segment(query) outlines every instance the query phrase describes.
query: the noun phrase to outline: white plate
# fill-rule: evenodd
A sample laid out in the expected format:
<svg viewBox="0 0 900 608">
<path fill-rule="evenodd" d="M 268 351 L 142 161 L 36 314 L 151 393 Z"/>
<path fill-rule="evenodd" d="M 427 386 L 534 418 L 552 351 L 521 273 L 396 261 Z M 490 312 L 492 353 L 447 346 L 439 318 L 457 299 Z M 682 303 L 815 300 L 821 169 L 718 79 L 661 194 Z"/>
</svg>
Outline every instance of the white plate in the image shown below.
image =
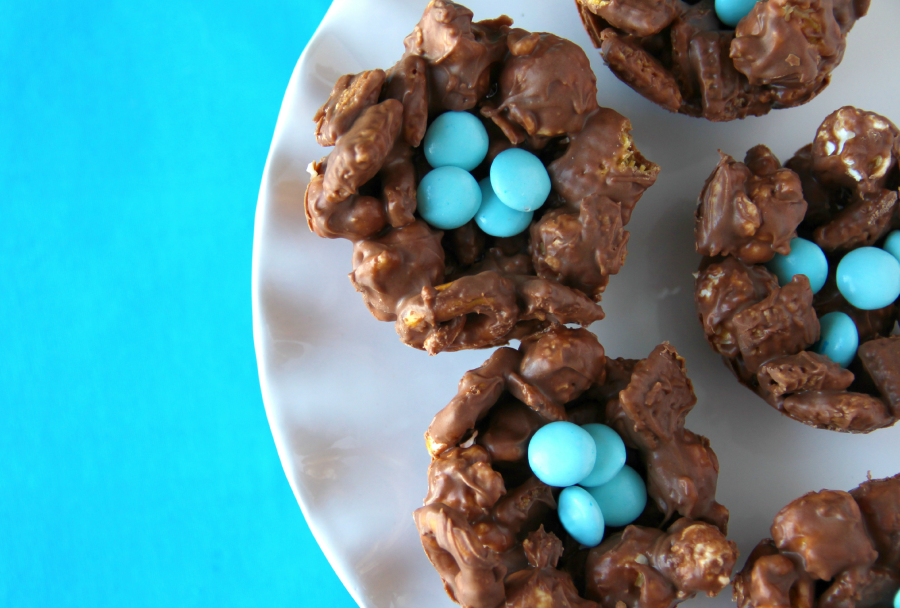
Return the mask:
<svg viewBox="0 0 900 608">
<path fill-rule="evenodd" d="M 403 40 L 420 18 L 426 0 L 336 0 L 297 64 L 283 102 L 262 181 L 256 216 L 252 283 L 255 344 L 266 411 L 285 472 L 318 543 L 355 600 L 364 607 L 452 607 L 422 549 L 411 516 L 426 494 L 427 454 L 422 436 L 434 414 L 452 398 L 462 373 L 483 363 L 490 352 L 443 353 L 433 358 L 400 344 L 392 324 L 373 319 L 348 281 L 352 248 L 348 241 L 319 239 L 307 230 L 303 208 L 307 164 L 326 152 L 314 142 L 312 117 L 340 75 L 394 64 L 403 51 Z M 738 542 L 743 560 L 758 540 L 766 536 L 774 514 L 785 504 L 805 492 L 824 488 L 849 489 L 864 480 L 868 471 L 878 478 L 900 472 L 900 425 L 862 437 L 812 429 L 782 416 L 737 383 L 703 339 L 692 299 L 692 274 L 699 260 L 693 249 L 692 216 L 700 187 L 717 162 L 717 148 L 740 158 L 753 145 L 766 142 L 782 160 L 810 141 L 823 118 L 841 105 L 852 104 L 900 121 L 900 40 L 893 31 L 900 20 L 900 2 L 879 0 L 851 32 L 846 55 L 829 89 L 808 105 L 723 125 L 668 113 L 640 97 L 611 75 L 583 32 L 573 0 L 480 0 L 468 2 L 478 20 L 506 12 L 524 29 L 555 32 L 585 47 L 597 74 L 601 105 L 615 108 L 632 119 L 636 143 L 645 156 L 663 167 L 658 181 L 639 202 L 630 224 L 629 257 L 620 275 L 613 277 L 602 302 L 607 318 L 592 327 L 611 356 L 645 357 L 659 341 L 670 340 L 685 358 L 700 401 L 688 420 L 689 428 L 709 437 L 721 464 L 718 499 L 731 510 L 730 537 Z M 732 607 L 728 588 L 716 599 L 694 601 Z"/>
</svg>

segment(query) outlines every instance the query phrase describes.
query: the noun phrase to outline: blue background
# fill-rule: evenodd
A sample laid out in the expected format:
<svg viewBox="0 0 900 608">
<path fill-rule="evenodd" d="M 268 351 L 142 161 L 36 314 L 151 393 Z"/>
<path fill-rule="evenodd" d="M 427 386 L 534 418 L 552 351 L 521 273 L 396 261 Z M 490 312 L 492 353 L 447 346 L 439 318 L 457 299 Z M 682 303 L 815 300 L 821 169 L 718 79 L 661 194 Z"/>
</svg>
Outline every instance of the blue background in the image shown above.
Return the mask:
<svg viewBox="0 0 900 608">
<path fill-rule="evenodd" d="M 354 606 L 309 533 L 280 466 L 262 406 L 252 341 L 250 283 L 253 217 L 260 180 L 281 100 L 295 62 L 327 9 L 327 0 L 260 3 L 232 2 L 16 2 L 0 0 L 0 361 L 0 606 Z"/>
</svg>

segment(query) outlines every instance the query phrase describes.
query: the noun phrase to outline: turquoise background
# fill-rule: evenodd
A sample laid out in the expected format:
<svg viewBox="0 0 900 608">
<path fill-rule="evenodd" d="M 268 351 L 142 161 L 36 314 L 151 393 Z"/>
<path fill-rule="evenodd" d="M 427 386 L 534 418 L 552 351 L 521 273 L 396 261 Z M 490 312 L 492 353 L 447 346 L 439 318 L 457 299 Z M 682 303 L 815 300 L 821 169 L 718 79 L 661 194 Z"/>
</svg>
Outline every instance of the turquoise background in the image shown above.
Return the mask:
<svg viewBox="0 0 900 608">
<path fill-rule="evenodd" d="M 262 406 L 252 340 L 250 282 L 253 219 L 260 180 L 281 100 L 295 62 L 328 7 L 327 0 L 283 2 L 16 2 L 0 0 L 0 449 L 0 606 L 354 606 L 309 532 L 280 466 Z"/>
</svg>

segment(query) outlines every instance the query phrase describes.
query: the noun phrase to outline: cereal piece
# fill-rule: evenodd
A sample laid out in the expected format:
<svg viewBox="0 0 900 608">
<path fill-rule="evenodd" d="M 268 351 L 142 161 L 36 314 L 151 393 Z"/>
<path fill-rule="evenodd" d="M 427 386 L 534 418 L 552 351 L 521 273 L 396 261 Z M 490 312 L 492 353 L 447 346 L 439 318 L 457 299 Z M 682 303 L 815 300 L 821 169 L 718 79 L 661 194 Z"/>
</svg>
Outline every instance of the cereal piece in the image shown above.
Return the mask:
<svg viewBox="0 0 900 608">
<path fill-rule="evenodd" d="M 472 22 L 473 12 L 467 8 L 448 0 L 431 0 L 415 30 L 404 40 L 407 55 L 421 56 L 428 64 L 428 89 L 431 109 L 442 108 L 455 111 L 461 111 L 473 108 L 479 99 L 487 94 L 490 84 L 490 70 L 493 64 L 498 63 L 506 53 L 506 37 L 512 21 L 506 16 L 492 21 Z"/>
<path fill-rule="evenodd" d="M 382 198 L 388 221 L 392 227 L 399 227 L 407 225 L 415 221 L 414 214 L 417 206 L 416 193 L 416 174 L 415 167 L 412 161 L 413 151 L 409 145 L 398 139 L 385 161 L 379 173 L 383 187 Z"/>
<path fill-rule="evenodd" d="M 428 494 L 425 500 L 426 504 L 438 502 L 462 512 L 469 521 L 487 513 L 506 491 L 501 475 L 493 470 L 490 465 L 490 456 L 484 448 L 475 445 L 467 448 L 454 447 L 442 453 L 429 465 L 428 478 Z"/>
<path fill-rule="evenodd" d="M 841 390 L 810 390 L 784 398 L 782 406 L 784 413 L 797 421 L 822 429 L 844 432 L 865 433 L 890 425 L 894 421 L 886 407 L 881 400 L 868 394 L 848 392 Z"/>
<path fill-rule="evenodd" d="M 781 354 L 795 354 L 810 346 L 818 340 L 820 327 L 812 303 L 813 295 L 809 285 L 809 279 L 804 275 L 795 275 L 791 282 L 768 296 L 763 300 L 734 315 L 733 324 L 743 362 L 749 372 L 754 373 L 763 363 Z"/>
<path fill-rule="evenodd" d="M 503 582 L 506 570 L 496 553 L 479 542 L 476 534 L 462 514 L 440 503 L 433 503 L 416 511 L 414 517 L 428 558 L 441 575 L 446 591 L 453 601 L 470 608 L 495 608 L 504 600 L 505 594 Z"/>
<path fill-rule="evenodd" d="M 703 187 L 695 221 L 695 236 L 697 251 L 706 256 L 732 255 L 746 264 L 756 264 L 769 261 L 778 253 L 785 254 L 790 253 L 790 240 L 796 237 L 796 229 L 802 220 L 807 209 L 799 179 L 793 171 L 781 168 L 777 160 L 765 146 L 758 146 L 747 153 L 748 164 L 737 162 L 731 157 L 720 152 L 720 162 Z"/>
<path fill-rule="evenodd" d="M 620 34 L 611 28 L 603 30 L 600 36 L 602 53 L 604 60 L 616 76 L 646 98 L 671 111 L 677 111 L 682 105 L 683 99 L 676 80 L 657 59 L 645 50 L 630 36 Z"/>
<path fill-rule="evenodd" d="M 711 264 L 699 272 L 695 285 L 695 301 L 707 340 L 716 351 L 725 357 L 736 358 L 741 354 L 738 342 L 738 331 L 733 324 L 735 315 L 767 298 L 778 290 L 778 282 L 774 275 L 762 266 L 747 266 L 730 255 L 721 262 Z"/>
<path fill-rule="evenodd" d="M 585 0 L 582 5 L 605 20 L 611 25 L 633 35 L 642 37 L 659 33 L 673 21 L 678 13 L 680 8 L 674 0 Z"/>
<path fill-rule="evenodd" d="M 320 163 L 312 163 L 312 171 L 316 173 L 306 190 L 304 205 L 309 228 L 318 235 L 325 238 L 346 238 L 355 242 L 376 235 L 387 223 L 384 204 L 374 197 L 355 194 L 337 202 L 330 202 L 324 192 L 324 165 Z"/>
<path fill-rule="evenodd" d="M 734 40 L 733 32 L 701 31 L 692 37 L 688 46 L 692 78 L 697 82 L 700 97 L 699 102 L 703 117 L 713 121 L 728 121 L 741 118 L 766 114 L 773 104 L 773 97 L 770 92 L 751 84 L 744 75 L 737 70 L 729 58 L 729 53 Z"/>
<path fill-rule="evenodd" d="M 859 508 L 852 496 L 844 492 L 824 490 L 816 493 L 810 493 L 792 502 L 776 515 L 771 531 L 776 546 L 781 551 L 798 554 L 806 571 L 815 578 L 828 581 L 838 573 L 857 566 L 868 566 L 875 562 L 878 556 L 866 531 Z"/>
<path fill-rule="evenodd" d="M 854 378 L 853 374 L 825 356 L 808 351 L 802 351 L 796 354 L 777 357 L 762 364 L 757 372 L 757 380 L 759 384 L 759 393 L 774 406 L 779 409 L 785 397 L 811 390 L 844 390 L 852 384 Z"/>
<path fill-rule="evenodd" d="M 522 143 L 527 138 L 548 138 L 580 131 L 587 115 L 598 109 L 596 80 L 585 53 L 576 44 L 552 34 L 542 33 L 530 33 L 520 29 L 512 29 L 507 39 L 510 55 L 499 74 L 497 95 L 489 99 L 481 109 L 482 114 L 492 119 L 503 131 L 513 144 Z"/>
<path fill-rule="evenodd" d="M 896 164 L 895 152 L 900 131 L 889 119 L 872 112 L 866 112 L 850 106 L 845 106 L 830 114 L 819 127 L 812 145 L 812 169 L 823 184 L 857 189 L 861 195 L 876 194 L 883 188 L 890 171 Z"/>
<path fill-rule="evenodd" d="M 730 55 L 736 69 L 743 73 L 753 85 L 771 85 L 795 88 L 812 88 L 840 62 L 847 42 L 835 20 L 829 0 L 770 0 L 762 4 L 757 3 L 746 18 L 737 25 Z"/>
<path fill-rule="evenodd" d="M 858 354 L 867 375 L 873 382 L 877 390 L 887 402 L 894 417 L 900 417 L 900 371 L 897 367 L 897 363 L 900 359 L 900 336 L 893 336 L 868 341 L 859 347 Z"/>
<path fill-rule="evenodd" d="M 403 103 L 403 118 L 401 130 L 401 134 L 405 142 L 410 146 L 415 147 L 419 146 L 426 133 L 428 112 L 427 73 L 426 61 L 417 55 L 406 55 L 388 71 L 383 94 L 384 99 L 395 99 Z"/>
<path fill-rule="evenodd" d="M 595 301 L 599 301 L 608 282 L 608 275 L 617 273 L 625 262 L 629 233 L 623 229 L 622 210 L 621 205 L 604 196 L 594 196 L 582 199 L 576 210 L 569 207 L 555 209 L 547 213 L 531 226 L 531 245 L 533 262 L 539 276 L 557 281 L 586 293 Z"/>
<path fill-rule="evenodd" d="M 443 277 L 444 252 L 440 245 L 441 233 L 435 233 L 423 222 L 417 221 L 404 227 L 391 231 L 379 238 L 364 240 L 355 243 L 353 255 L 353 270 L 350 274 L 350 279 L 355 289 L 362 294 L 365 304 L 376 318 L 383 321 L 395 321 L 397 307 L 411 292 L 416 293 L 427 285 L 440 282 Z"/>
<path fill-rule="evenodd" d="M 380 69 L 370 71 L 365 71 L 355 75 L 344 75 L 337 81 L 327 102 L 318 110 L 313 119 L 316 123 L 316 141 L 322 146 L 333 146 L 341 136 L 348 131 L 362 111 L 377 103 L 385 77 L 385 72 Z"/>
<path fill-rule="evenodd" d="M 602 108 L 589 117 L 581 131 L 570 136 L 570 142 L 563 154 L 547 167 L 554 189 L 567 201 L 573 204 L 590 196 L 604 196 L 622 204 L 622 223 L 627 225 L 635 205 L 646 189 L 654 184 L 660 170 L 658 166 L 644 158 L 636 148 L 630 133 L 632 129 L 630 121 L 614 110 Z"/>
<path fill-rule="evenodd" d="M 390 99 L 370 107 L 363 111 L 353 125 L 337 142 L 327 162 L 323 186 L 326 198 L 330 202 L 338 202 L 347 198 L 358 191 L 360 187 L 376 175 L 393 148 L 400 128 L 403 108 L 400 102 Z"/>
</svg>

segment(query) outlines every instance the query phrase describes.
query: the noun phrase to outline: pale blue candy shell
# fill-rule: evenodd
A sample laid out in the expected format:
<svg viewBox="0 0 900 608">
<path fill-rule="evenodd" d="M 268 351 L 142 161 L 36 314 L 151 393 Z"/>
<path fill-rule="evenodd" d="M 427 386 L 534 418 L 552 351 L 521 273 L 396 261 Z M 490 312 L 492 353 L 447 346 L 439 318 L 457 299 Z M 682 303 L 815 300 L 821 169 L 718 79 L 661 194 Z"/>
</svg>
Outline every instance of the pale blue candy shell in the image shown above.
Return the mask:
<svg viewBox="0 0 900 608">
<path fill-rule="evenodd" d="M 718 16 L 721 21 L 732 28 L 737 26 L 740 20 L 744 17 L 748 15 L 756 3 L 756 0 L 715 0 L 715 9 Z"/>
<path fill-rule="evenodd" d="M 447 166 L 429 171 L 421 181 L 417 190 L 417 211 L 424 220 L 433 227 L 444 230 L 457 228 L 465 224 L 473 218 L 481 203 L 481 190 L 477 182 L 469 172 L 456 167 Z"/>
<path fill-rule="evenodd" d="M 605 526 L 603 513 L 595 500 L 587 490 L 577 486 L 565 488 L 559 495 L 558 504 L 558 515 L 565 530 L 578 542 L 585 546 L 592 547 L 599 545 L 604 536 Z"/>
<path fill-rule="evenodd" d="M 543 205 L 551 190 L 550 178 L 544 165 L 534 154 L 518 148 L 510 148 L 498 154 L 492 162 L 490 170 L 490 178 L 493 189 L 503 203 L 516 210 L 523 212 L 534 211 Z"/>
<path fill-rule="evenodd" d="M 596 458 L 596 449 L 594 441 L 589 433 L 577 425 L 566 421 L 556 421 L 542 427 L 532 436 L 528 448 L 529 465 L 536 476 L 545 484 L 556 487 L 565 487 L 577 484 L 592 471 Z"/>
<path fill-rule="evenodd" d="M 493 190 L 489 176 L 479 182 L 482 194 L 482 202 L 475 216 L 476 223 L 486 234 L 497 237 L 509 237 L 519 234 L 528 228 L 534 216 L 534 212 L 523 212 L 515 210 L 502 203 Z"/>
<path fill-rule="evenodd" d="M 900 294 L 900 261 L 888 252 L 874 247 L 861 247 L 846 254 L 837 267 L 836 277 L 838 290 L 850 304 L 861 310 L 873 310 L 883 308 L 895 301 Z"/>
<path fill-rule="evenodd" d="M 469 171 L 473 170 L 483 161 L 487 154 L 489 142 L 487 131 L 479 119 L 469 112 L 448 111 L 437 117 L 427 129 L 423 142 L 424 153 L 429 164 L 434 168 L 453 166 Z"/>
<path fill-rule="evenodd" d="M 607 526 L 624 526 L 634 521 L 643 511 L 647 503 L 647 495 L 645 483 L 636 471 L 626 464 L 610 481 L 601 486 L 586 489 L 597 502 L 603 514 Z"/>
<path fill-rule="evenodd" d="M 893 604 L 894 608 L 900 608 L 900 590 L 898 590 L 898 591 L 894 597 L 894 599 Z"/>
<path fill-rule="evenodd" d="M 812 351 L 826 356 L 845 368 L 852 362 L 856 354 L 859 343 L 858 329 L 850 316 L 843 312 L 835 311 L 822 316 L 819 320 L 821 328 L 820 339 L 812 347 Z"/>
<path fill-rule="evenodd" d="M 613 478 L 622 468 L 625 464 L 626 458 L 625 444 L 617 432 L 610 427 L 602 424 L 587 424 L 582 426 L 594 439 L 596 447 L 596 463 L 590 474 L 579 483 L 584 487 L 593 487 L 603 485 Z"/>
<path fill-rule="evenodd" d="M 794 275 L 801 274 L 808 277 L 811 289 L 814 294 L 819 292 L 825 284 L 828 274 L 828 264 L 826 256 L 820 247 L 814 242 L 800 238 L 793 238 L 790 243 L 791 252 L 786 255 L 776 254 L 773 259 L 765 264 L 768 269 L 775 274 L 780 285 L 783 286 L 790 282 Z"/>
<path fill-rule="evenodd" d="M 883 249 L 889 252 L 900 261 L 900 231 L 895 230 L 888 235 L 883 245 Z"/>
</svg>

